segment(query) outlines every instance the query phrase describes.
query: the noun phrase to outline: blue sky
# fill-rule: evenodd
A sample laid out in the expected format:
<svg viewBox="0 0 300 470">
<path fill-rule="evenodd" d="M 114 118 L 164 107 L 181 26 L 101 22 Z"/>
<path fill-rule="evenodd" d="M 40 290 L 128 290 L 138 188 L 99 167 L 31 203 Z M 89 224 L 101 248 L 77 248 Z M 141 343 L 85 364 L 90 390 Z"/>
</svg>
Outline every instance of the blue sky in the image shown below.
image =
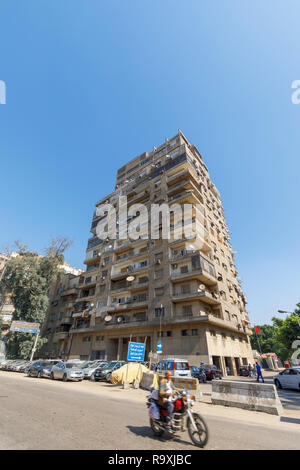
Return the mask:
<svg viewBox="0 0 300 470">
<path fill-rule="evenodd" d="M 0 0 L 0 77 L 7 85 L 7 104 L 0 106 L 0 221 L 0 249 L 18 238 L 40 253 L 54 235 L 68 236 L 75 242 L 66 255 L 66 261 L 77 267 L 82 267 L 95 202 L 112 191 L 117 169 L 129 160 L 176 134 L 178 128 L 198 147 L 221 194 L 233 247 L 237 251 L 236 262 L 248 300 L 250 318 L 254 324 L 268 322 L 279 308 L 290 310 L 300 301 L 299 284 L 299 174 L 300 170 L 299 145 L 300 105 L 291 104 L 291 82 L 300 78 L 299 61 L 299 2 L 274 0 L 250 1 L 153 0 L 149 2 L 135 0 Z"/>
</svg>

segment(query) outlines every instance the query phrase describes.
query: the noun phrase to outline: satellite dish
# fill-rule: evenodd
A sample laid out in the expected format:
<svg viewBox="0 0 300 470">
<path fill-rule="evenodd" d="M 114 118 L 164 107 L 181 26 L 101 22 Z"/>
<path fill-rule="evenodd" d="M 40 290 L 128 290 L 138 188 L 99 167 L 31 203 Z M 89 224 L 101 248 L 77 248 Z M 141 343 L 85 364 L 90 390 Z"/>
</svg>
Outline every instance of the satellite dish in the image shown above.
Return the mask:
<svg viewBox="0 0 300 470">
<path fill-rule="evenodd" d="M 135 277 L 136 276 L 131 275 L 129 276 L 125 279 L 129 282 L 130 282 L 134 281 Z"/>
<path fill-rule="evenodd" d="M 105 322 L 108 322 L 112 320 L 112 317 L 109 315 L 104 318 Z"/>
<path fill-rule="evenodd" d="M 199 286 L 199 290 L 205 290 L 206 288 L 207 287 L 203 284 L 200 284 Z"/>
<path fill-rule="evenodd" d="M 117 323 L 121 323 L 123 321 L 123 317 L 121 316 L 117 318 Z"/>
</svg>

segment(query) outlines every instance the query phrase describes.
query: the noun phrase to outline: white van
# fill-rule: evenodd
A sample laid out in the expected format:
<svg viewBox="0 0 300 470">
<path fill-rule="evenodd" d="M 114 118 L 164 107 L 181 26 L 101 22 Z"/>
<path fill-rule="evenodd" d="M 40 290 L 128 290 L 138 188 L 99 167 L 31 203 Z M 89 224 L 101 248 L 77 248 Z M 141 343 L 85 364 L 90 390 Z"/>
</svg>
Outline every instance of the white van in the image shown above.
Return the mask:
<svg viewBox="0 0 300 470">
<path fill-rule="evenodd" d="M 163 374 L 168 370 L 171 372 L 173 377 L 192 378 L 190 367 L 188 361 L 184 359 L 172 358 L 167 358 L 169 359 L 162 360 L 158 363 L 157 370 L 158 373 Z"/>
</svg>

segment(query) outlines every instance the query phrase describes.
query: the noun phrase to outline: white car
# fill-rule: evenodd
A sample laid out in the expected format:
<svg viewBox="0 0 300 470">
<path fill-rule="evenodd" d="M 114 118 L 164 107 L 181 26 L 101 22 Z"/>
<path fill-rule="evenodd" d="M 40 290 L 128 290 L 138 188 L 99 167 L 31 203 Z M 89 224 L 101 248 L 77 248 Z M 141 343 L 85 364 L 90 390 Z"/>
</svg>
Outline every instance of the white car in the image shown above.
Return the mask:
<svg viewBox="0 0 300 470">
<path fill-rule="evenodd" d="M 50 376 L 52 380 L 56 379 L 60 379 L 66 382 L 66 381 L 70 380 L 75 381 L 82 381 L 84 378 L 84 374 L 81 368 L 79 368 L 77 363 L 64 362 L 60 362 L 58 363 L 52 367 L 51 371 Z"/>
<path fill-rule="evenodd" d="M 156 371 L 161 374 L 165 374 L 165 373 L 168 369 L 172 374 L 173 377 L 181 377 L 192 378 L 190 367 L 188 361 L 184 359 L 172 358 L 168 358 L 170 359 L 161 360 L 158 364 L 157 369 Z"/>
<path fill-rule="evenodd" d="M 286 369 L 274 377 L 274 382 L 275 386 L 279 389 L 283 388 L 296 389 L 300 391 L 300 367 L 296 367 L 298 368 L 292 368 Z"/>
</svg>

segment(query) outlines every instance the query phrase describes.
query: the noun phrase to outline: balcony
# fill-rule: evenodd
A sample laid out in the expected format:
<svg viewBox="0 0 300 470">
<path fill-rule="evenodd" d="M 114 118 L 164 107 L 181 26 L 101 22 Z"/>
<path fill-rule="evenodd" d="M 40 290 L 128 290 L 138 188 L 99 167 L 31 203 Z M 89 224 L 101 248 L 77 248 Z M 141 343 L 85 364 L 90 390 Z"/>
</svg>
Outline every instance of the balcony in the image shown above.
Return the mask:
<svg viewBox="0 0 300 470">
<path fill-rule="evenodd" d="M 147 306 L 148 302 L 148 295 L 140 295 L 142 294 L 134 296 L 121 298 L 119 303 L 111 301 L 112 302 L 110 306 L 111 311 L 117 311 L 126 310 L 134 308 L 143 306 Z"/>
<path fill-rule="evenodd" d="M 168 199 L 169 204 L 179 203 L 182 204 L 190 203 L 191 204 L 198 205 L 196 204 L 202 205 L 202 203 L 201 199 L 196 196 L 194 190 L 188 190 L 180 194 L 176 194 Z"/>
<path fill-rule="evenodd" d="M 88 265 L 93 264 L 94 264 L 98 261 L 100 261 L 101 256 L 100 252 L 95 254 L 91 252 L 88 252 L 84 261 L 84 264 Z"/>
<path fill-rule="evenodd" d="M 130 206 L 132 205 L 130 204 L 136 204 L 134 203 L 140 202 L 149 198 L 150 192 L 150 191 L 146 189 L 146 190 L 140 192 L 134 196 L 129 199 L 127 203 L 128 208 Z"/>
<path fill-rule="evenodd" d="M 145 266 L 136 267 L 132 265 L 127 267 L 124 271 L 120 271 L 116 273 L 112 273 L 111 276 L 112 281 L 114 279 L 122 278 L 130 274 L 133 274 L 139 272 L 148 271 L 149 267 L 148 264 Z"/>
<path fill-rule="evenodd" d="M 55 342 L 65 339 L 69 337 L 69 332 L 55 332 L 53 336 L 53 342 Z"/>
<path fill-rule="evenodd" d="M 138 251 L 130 250 L 126 253 L 122 255 L 117 256 L 117 258 L 113 263 L 113 265 L 116 265 L 121 263 L 125 261 L 124 260 L 137 258 L 141 257 L 141 258 L 145 256 L 146 253 L 147 255 L 147 248 L 145 249 L 141 249 Z"/>
<path fill-rule="evenodd" d="M 183 179 L 190 180 L 192 177 L 197 184 L 197 174 L 194 168 L 186 168 L 171 176 L 167 177 L 167 183 L 169 188 L 171 189 L 172 185 L 176 184 L 178 181 L 182 181 Z"/>
<path fill-rule="evenodd" d="M 174 302 L 178 302 L 190 300 L 200 300 L 205 303 L 216 306 L 220 304 L 220 301 L 218 297 L 218 294 L 213 293 L 207 290 L 192 290 L 194 291 L 184 293 L 178 292 L 180 293 L 173 293 L 172 296 L 172 301 Z"/>
<path fill-rule="evenodd" d="M 140 316 L 141 317 L 136 317 L 127 315 L 117 316 L 119 315 L 114 315 L 110 321 L 106 322 L 104 322 L 104 326 L 110 328 L 115 328 L 116 326 L 120 327 L 130 325 L 130 327 L 137 326 L 140 324 L 148 321 L 148 317 L 146 313 L 145 314 Z"/>
<path fill-rule="evenodd" d="M 111 290 L 112 292 L 116 292 L 127 291 L 136 290 L 140 288 L 144 288 L 148 285 L 149 281 L 149 279 L 142 282 L 139 282 L 135 281 L 131 282 L 125 281 L 116 285 L 111 284 Z"/>
<path fill-rule="evenodd" d="M 73 295 L 77 295 L 78 291 L 77 292 L 77 288 L 73 287 L 75 288 L 69 288 L 62 291 L 60 295 L 62 296 L 60 297 L 63 297 Z"/>
<path fill-rule="evenodd" d="M 201 267 L 193 268 L 189 267 L 191 268 L 188 269 L 184 272 L 178 272 L 171 273 L 171 280 L 175 282 L 179 282 L 184 280 L 193 279 L 197 279 L 209 285 L 213 285 L 217 284 L 217 281 L 214 275 L 210 273 L 202 268 Z"/>
</svg>

